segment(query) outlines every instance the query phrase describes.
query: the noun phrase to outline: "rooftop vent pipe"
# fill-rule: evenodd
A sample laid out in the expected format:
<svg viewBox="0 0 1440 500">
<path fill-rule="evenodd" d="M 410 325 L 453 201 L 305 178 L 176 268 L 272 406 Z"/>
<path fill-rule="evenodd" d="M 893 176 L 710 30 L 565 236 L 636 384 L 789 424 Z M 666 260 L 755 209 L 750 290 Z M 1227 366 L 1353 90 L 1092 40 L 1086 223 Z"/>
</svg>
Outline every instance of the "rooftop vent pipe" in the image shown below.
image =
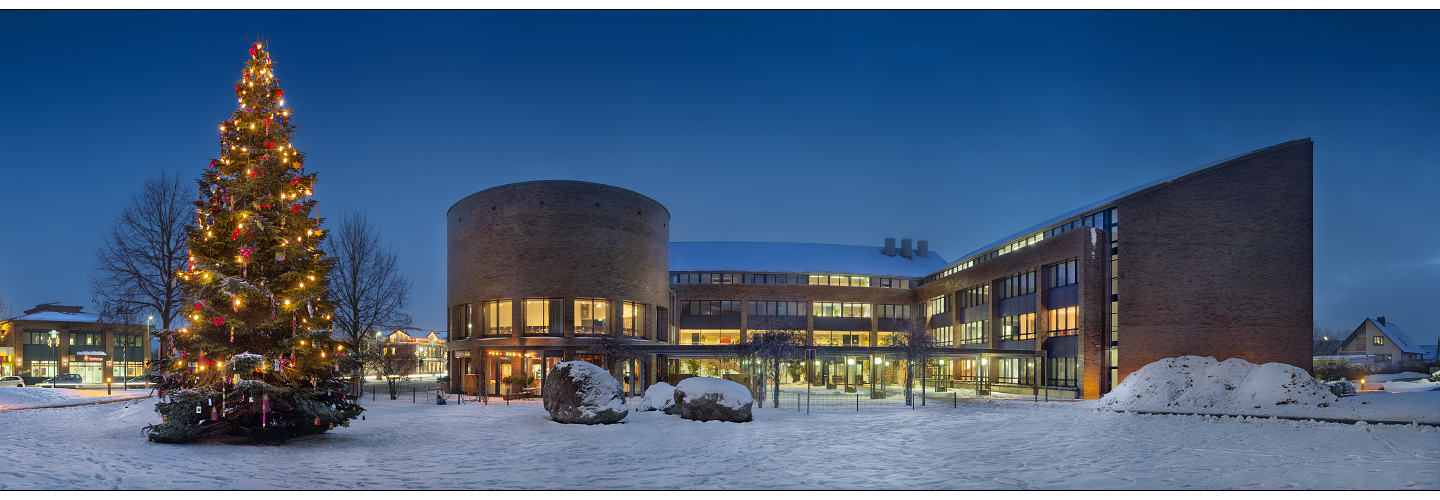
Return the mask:
<svg viewBox="0 0 1440 500">
<path fill-rule="evenodd" d="M 922 258 L 928 258 L 928 240 L 918 240 L 917 242 L 916 255 Z"/>
<path fill-rule="evenodd" d="M 912 253 L 911 246 L 912 242 L 911 239 L 906 238 L 901 240 L 901 244 L 900 255 L 907 259 L 912 257 Z"/>
<path fill-rule="evenodd" d="M 895 238 L 885 238 L 884 246 L 882 249 L 882 254 L 889 256 L 895 256 L 897 252 L 895 245 Z"/>
</svg>

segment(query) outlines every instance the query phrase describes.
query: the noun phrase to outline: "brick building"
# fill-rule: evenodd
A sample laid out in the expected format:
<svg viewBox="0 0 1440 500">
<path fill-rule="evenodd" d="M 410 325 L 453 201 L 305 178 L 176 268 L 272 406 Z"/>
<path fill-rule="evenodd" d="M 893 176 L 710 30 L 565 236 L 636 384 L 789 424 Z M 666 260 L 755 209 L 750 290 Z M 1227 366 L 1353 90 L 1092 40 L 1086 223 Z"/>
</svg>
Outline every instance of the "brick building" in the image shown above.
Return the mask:
<svg viewBox="0 0 1440 500">
<path fill-rule="evenodd" d="M 83 384 L 103 384 L 107 376 L 117 380 L 146 374 L 145 364 L 150 360 L 150 337 L 146 325 L 109 323 L 96 314 L 83 312 L 84 306 L 60 303 L 39 304 L 19 316 L 0 321 L 0 376 L 18 375 L 24 377 L 28 385 L 59 374 L 81 374 Z"/>
<path fill-rule="evenodd" d="M 1144 364 L 1171 356 L 1200 355 L 1311 367 L 1309 329 L 1312 313 L 1312 142 L 1304 138 L 1240 155 L 1116 194 L 1031 227 L 949 262 L 932 252 L 925 241 L 887 239 L 883 246 L 668 241 L 668 212 L 656 202 L 631 191 L 589 183 L 554 181 L 513 184 L 482 191 L 456 204 L 449 212 L 449 289 L 452 374 L 544 373 L 556 360 L 580 356 L 586 335 L 619 331 L 655 355 L 626 369 L 643 383 L 694 366 L 681 360 L 715 358 L 710 374 L 723 374 L 725 346 L 741 341 L 762 317 L 784 317 L 803 327 L 807 342 L 825 352 L 823 378 L 857 384 L 890 371 L 885 338 L 908 320 L 922 322 L 943 346 L 923 377 L 939 385 L 981 382 L 997 391 L 1047 390 L 1056 395 L 1097 398 Z"/>
</svg>

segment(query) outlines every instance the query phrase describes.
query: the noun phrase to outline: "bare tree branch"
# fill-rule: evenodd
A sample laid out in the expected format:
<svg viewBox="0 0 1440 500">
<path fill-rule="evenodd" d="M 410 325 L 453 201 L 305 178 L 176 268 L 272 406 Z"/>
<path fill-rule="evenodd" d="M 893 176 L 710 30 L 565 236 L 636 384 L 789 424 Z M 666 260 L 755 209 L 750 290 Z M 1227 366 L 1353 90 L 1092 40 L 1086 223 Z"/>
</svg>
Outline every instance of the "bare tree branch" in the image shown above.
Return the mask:
<svg viewBox="0 0 1440 500">
<path fill-rule="evenodd" d="M 95 267 L 90 279 L 94 300 L 104 308 L 139 314 L 146 310 L 155 311 L 162 329 L 170 329 L 173 321 L 179 317 L 182 297 L 176 274 L 185 267 L 188 253 L 187 238 L 187 215 L 193 213 L 193 208 L 186 198 L 187 194 L 181 176 L 162 173 L 146 180 L 142 188 L 122 210 L 105 233 L 101 245 L 95 252 Z"/>
<path fill-rule="evenodd" d="M 357 349 L 357 359 L 381 359 L 364 352 L 372 343 L 366 342 L 368 333 L 379 327 L 394 329 L 408 327 L 412 319 L 402 311 L 407 305 L 411 283 L 399 272 L 396 255 L 390 248 L 382 248 L 378 233 L 366 216 L 356 211 L 344 217 L 325 243 L 327 255 L 334 259 L 329 278 L 329 295 L 335 307 L 332 323 L 334 330 L 348 338 Z M 363 364 L 359 373 L 364 374 Z"/>
<path fill-rule="evenodd" d="M 763 407 L 765 396 L 765 383 L 767 376 L 772 383 L 772 407 L 779 407 L 779 385 L 781 377 L 781 362 L 799 359 L 804 354 L 804 323 L 798 317 L 764 316 L 757 328 L 748 329 L 746 341 L 735 346 L 738 355 L 743 358 L 752 358 L 760 365 L 759 380 L 755 386 L 759 388 L 761 407 Z"/>
</svg>

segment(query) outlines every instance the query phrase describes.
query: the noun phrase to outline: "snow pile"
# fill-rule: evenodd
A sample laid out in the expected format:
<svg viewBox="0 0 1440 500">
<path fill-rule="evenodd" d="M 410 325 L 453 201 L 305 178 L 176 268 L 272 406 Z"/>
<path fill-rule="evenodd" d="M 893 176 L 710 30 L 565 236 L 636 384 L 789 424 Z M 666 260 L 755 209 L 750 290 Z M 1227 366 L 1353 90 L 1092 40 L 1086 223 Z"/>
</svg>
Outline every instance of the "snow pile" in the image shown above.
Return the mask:
<svg viewBox="0 0 1440 500">
<path fill-rule="evenodd" d="M 1167 358 L 1148 364 L 1130 375 L 1116 388 L 1100 400 L 1101 405 L 1130 408 L 1161 408 L 1165 407 L 1246 410 L 1286 405 L 1325 407 L 1336 402 L 1337 398 L 1326 387 L 1300 368 L 1280 363 L 1268 363 L 1258 366 L 1235 357 L 1218 363 L 1213 357 L 1183 356 L 1175 358 Z"/>
<path fill-rule="evenodd" d="M 0 410 L 6 410 L 63 406 L 132 399 L 150 395 L 150 389 L 133 389 L 128 391 L 116 389 L 109 396 L 105 390 L 88 390 L 30 387 L 0 387 Z"/>
<path fill-rule="evenodd" d="M 659 382 L 646 389 L 642 399 L 635 410 L 640 411 L 649 411 L 664 410 L 674 405 L 674 397 L 675 387 L 663 382 Z"/>
<path fill-rule="evenodd" d="M 730 409 L 738 410 L 753 403 L 753 398 L 749 390 L 739 383 L 712 377 L 691 377 L 680 382 L 676 387 L 675 394 L 682 397 L 687 401 L 707 395 L 716 395 L 715 403 Z"/>
<path fill-rule="evenodd" d="M 1403 372 L 1392 374 L 1371 374 L 1364 377 L 1367 383 L 1374 382 L 1407 381 L 1407 382 L 1420 381 L 1428 381 L 1431 375 L 1415 372 Z"/>
</svg>

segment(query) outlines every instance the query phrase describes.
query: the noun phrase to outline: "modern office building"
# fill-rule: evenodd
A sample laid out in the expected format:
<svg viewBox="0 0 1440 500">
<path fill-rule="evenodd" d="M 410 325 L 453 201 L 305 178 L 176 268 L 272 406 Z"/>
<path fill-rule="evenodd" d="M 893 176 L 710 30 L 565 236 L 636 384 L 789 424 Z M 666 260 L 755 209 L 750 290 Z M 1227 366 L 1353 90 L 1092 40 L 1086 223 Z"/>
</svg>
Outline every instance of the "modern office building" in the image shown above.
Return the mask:
<svg viewBox="0 0 1440 500">
<path fill-rule="evenodd" d="M 144 375 L 150 356 L 150 336 L 146 324 L 120 324 L 109 321 L 97 314 L 83 312 L 84 306 L 58 303 L 39 304 L 18 316 L 0 321 L 0 376 L 19 375 L 32 384 L 59 374 L 79 374 L 84 384 L 103 384 L 106 378 L 120 379 Z"/>
<path fill-rule="evenodd" d="M 1312 316 L 1312 142 L 1305 138 L 1247 153 L 1121 192 L 1018 232 L 954 260 L 945 260 L 921 241 L 887 239 L 879 246 L 720 242 L 668 242 L 669 213 L 658 202 L 628 190 L 585 182 L 541 181 L 494 187 L 462 199 L 447 213 L 451 379 L 474 380 L 465 391 L 498 390 L 497 378 L 515 372 L 542 374 L 554 361 L 587 355 L 588 336 L 618 332 L 652 357 L 626 367 L 624 376 L 638 386 L 696 365 L 681 360 L 715 359 L 719 368 L 728 349 L 766 321 L 782 320 L 800 330 L 825 360 L 820 376 L 833 383 L 858 384 L 882 375 L 893 352 L 885 340 L 910 324 L 921 323 L 941 346 L 923 377 L 939 385 L 981 382 L 995 391 L 1045 391 L 1058 396 L 1097 398 L 1143 365 L 1169 356 L 1200 355 L 1311 367 L 1309 326 Z"/>
</svg>

